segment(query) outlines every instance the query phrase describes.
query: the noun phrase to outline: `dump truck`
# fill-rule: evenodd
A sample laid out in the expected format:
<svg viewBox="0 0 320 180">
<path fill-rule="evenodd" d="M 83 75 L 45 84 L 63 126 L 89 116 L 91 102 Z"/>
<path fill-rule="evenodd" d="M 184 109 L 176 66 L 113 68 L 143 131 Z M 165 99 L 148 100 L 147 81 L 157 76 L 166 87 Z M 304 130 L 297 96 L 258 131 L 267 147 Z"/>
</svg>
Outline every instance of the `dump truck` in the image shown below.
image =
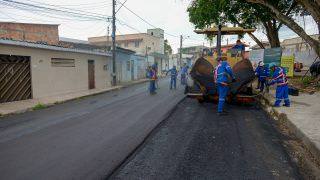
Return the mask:
<svg viewBox="0 0 320 180">
<path fill-rule="evenodd" d="M 230 50 L 222 55 L 221 50 L 221 35 L 227 35 L 242 34 L 247 33 L 249 34 L 255 31 L 254 29 L 244 29 L 240 27 L 231 27 L 233 28 L 223 27 L 219 26 L 218 28 L 213 28 L 201 30 L 197 30 L 194 32 L 201 34 L 213 35 L 217 35 L 217 49 L 213 56 L 205 56 L 198 59 L 196 61 L 192 67 L 190 73 L 192 80 L 191 82 L 189 81 L 185 91 L 188 97 L 196 98 L 199 103 L 212 100 L 214 101 L 218 101 L 218 95 L 216 83 L 214 81 L 214 70 L 218 63 L 217 59 L 222 59 L 227 60 L 231 67 L 236 78 L 236 82 L 230 82 L 230 92 L 227 98 L 227 102 L 250 103 L 254 102 L 254 98 L 255 96 L 252 91 L 251 83 L 255 78 L 255 73 L 252 65 L 249 59 L 245 59 L 242 52 L 234 52 L 234 50 Z"/>
</svg>

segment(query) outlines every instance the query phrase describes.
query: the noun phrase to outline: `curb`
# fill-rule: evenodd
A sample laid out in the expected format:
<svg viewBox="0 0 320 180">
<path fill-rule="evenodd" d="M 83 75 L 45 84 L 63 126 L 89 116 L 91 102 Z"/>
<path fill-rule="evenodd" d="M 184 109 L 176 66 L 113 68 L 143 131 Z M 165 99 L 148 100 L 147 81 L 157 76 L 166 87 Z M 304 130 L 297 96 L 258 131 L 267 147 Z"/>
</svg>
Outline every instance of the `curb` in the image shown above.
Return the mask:
<svg viewBox="0 0 320 180">
<path fill-rule="evenodd" d="M 143 80 L 131 83 L 125 85 L 121 85 L 115 88 L 106 90 L 104 91 L 94 93 L 86 95 L 80 96 L 65 100 L 59 101 L 52 103 L 48 103 L 42 105 L 46 106 L 42 109 L 45 109 L 51 107 L 55 105 L 61 104 L 78 99 L 79 99 L 83 98 L 97 95 L 101 94 L 106 93 L 117 91 L 122 89 L 127 88 L 131 86 L 144 83 L 149 81 L 150 80 L 146 79 L 144 80 Z M 36 111 L 38 110 L 34 110 L 32 106 L 31 108 L 27 108 L 19 110 L 6 114 L 0 114 L 0 118 L 1 118 L 13 115 L 20 114 L 31 111 Z M 39 103 L 43 104 L 40 102 L 39 102 Z"/>
<path fill-rule="evenodd" d="M 275 108 L 270 100 L 271 96 L 268 94 L 263 94 L 257 99 L 262 106 L 265 112 L 272 118 L 277 121 L 277 125 L 284 125 L 289 131 L 289 135 L 293 135 L 298 142 L 299 146 L 295 147 L 287 143 L 285 145 L 289 150 L 292 158 L 305 173 L 301 173 L 308 179 L 320 179 L 320 150 L 316 146 L 297 126 L 292 123 L 285 113 L 280 112 Z"/>
</svg>

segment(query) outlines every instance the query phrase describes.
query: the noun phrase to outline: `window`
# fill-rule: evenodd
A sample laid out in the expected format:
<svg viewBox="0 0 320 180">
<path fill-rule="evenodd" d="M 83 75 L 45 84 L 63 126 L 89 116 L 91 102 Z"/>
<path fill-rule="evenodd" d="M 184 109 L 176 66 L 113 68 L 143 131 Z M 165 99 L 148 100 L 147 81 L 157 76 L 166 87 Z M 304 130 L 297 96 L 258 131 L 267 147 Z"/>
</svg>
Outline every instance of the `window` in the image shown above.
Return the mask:
<svg viewBox="0 0 320 180">
<path fill-rule="evenodd" d="M 140 45 L 139 41 L 135 41 L 135 47 L 139 47 L 139 43 Z"/>
<path fill-rule="evenodd" d="M 124 47 L 128 47 L 128 42 L 125 42 L 124 45 Z"/>
<path fill-rule="evenodd" d="M 127 61 L 127 71 L 130 71 L 131 70 L 130 65 L 130 61 Z"/>
<path fill-rule="evenodd" d="M 51 66 L 54 67 L 75 67 L 75 61 L 74 59 L 58 58 L 51 58 Z"/>
</svg>

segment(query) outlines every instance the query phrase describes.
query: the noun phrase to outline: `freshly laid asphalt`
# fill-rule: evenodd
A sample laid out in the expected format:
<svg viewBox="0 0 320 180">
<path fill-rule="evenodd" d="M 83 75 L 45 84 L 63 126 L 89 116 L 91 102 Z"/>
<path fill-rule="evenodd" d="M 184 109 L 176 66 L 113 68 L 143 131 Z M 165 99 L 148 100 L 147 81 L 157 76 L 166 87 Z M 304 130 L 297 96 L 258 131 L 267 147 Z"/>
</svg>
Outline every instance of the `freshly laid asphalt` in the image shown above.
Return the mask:
<svg viewBox="0 0 320 180">
<path fill-rule="evenodd" d="M 152 133 L 147 139 L 130 158 L 108 178 L 112 180 L 188 180 L 207 180 L 257 179 L 261 180 L 284 179 L 302 179 L 295 164 L 291 162 L 289 157 L 285 150 L 281 144 L 281 140 L 289 137 L 283 137 L 276 131 L 272 122 L 261 109 L 254 107 L 244 107 L 229 105 L 230 115 L 221 117 L 216 115 L 216 105 L 208 103 L 200 105 L 195 100 L 189 99 L 185 99 L 177 107 L 170 117 L 157 128 Z"/>
<path fill-rule="evenodd" d="M 160 88 L 157 95 L 149 95 L 147 89 L 147 83 L 133 86 L 121 90 L 84 98 L 57 105 L 46 109 L 0 118 L 0 180 L 56 180 L 73 179 L 77 180 L 104 179 L 128 156 L 163 119 L 165 119 L 172 110 L 184 97 L 183 92 L 183 88 L 176 90 L 169 91 L 168 86 L 168 80 L 160 81 Z"/>
</svg>

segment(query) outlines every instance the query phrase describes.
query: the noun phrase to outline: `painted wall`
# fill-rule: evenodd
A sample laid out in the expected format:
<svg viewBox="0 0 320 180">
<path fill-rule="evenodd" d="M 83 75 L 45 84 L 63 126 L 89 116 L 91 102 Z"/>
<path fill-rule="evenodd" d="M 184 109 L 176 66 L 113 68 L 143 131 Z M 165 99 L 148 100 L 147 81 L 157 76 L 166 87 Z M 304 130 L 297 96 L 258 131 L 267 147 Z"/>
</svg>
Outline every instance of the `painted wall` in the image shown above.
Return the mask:
<svg viewBox="0 0 320 180">
<path fill-rule="evenodd" d="M 31 57 L 32 88 L 33 94 L 33 98 L 37 98 L 50 96 L 74 92 L 85 90 L 88 90 L 88 60 L 95 60 L 95 85 L 97 89 L 107 88 L 111 86 L 111 74 L 112 70 L 111 59 L 104 56 L 86 54 L 48 50 L 7 45 L 0 45 L 0 54 L 16 55 L 27 56 Z M 75 67 L 53 67 L 51 64 L 51 58 L 62 58 L 75 59 Z M 107 70 L 103 69 L 106 64 L 108 66 Z"/>
</svg>

